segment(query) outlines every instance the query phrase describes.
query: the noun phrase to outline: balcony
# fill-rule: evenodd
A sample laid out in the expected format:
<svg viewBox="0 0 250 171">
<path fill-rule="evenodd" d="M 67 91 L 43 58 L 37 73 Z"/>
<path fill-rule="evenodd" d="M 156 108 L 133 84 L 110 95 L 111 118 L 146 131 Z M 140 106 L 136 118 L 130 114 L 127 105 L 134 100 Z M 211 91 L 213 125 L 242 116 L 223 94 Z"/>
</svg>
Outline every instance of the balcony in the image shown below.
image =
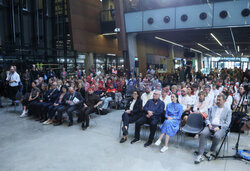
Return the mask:
<svg viewBox="0 0 250 171">
<path fill-rule="evenodd" d="M 109 9 L 111 10 L 104 10 L 100 12 L 100 19 L 101 29 L 101 33 L 103 34 L 112 33 L 110 34 L 114 33 L 114 30 L 116 26 L 115 23 L 115 10 L 113 9 Z"/>
</svg>

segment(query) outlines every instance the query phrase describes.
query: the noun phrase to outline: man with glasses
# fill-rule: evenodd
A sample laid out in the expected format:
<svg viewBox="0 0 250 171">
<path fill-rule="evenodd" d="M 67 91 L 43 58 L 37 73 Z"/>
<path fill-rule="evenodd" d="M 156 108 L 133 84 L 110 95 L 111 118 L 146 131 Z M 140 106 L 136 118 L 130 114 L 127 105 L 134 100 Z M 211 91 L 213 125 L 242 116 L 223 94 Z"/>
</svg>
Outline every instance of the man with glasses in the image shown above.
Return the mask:
<svg viewBox="0 0 250 171">
<path fill-rule="evenodd" d="M 135 128 L 135 133 L 134 138 L 131 142 L 131 144 L 132 144 L 139 141 L 140 139 L 140 129 L 142 125 L 147 123 L 150 124 L 150 134 L 148 140 L 144 145 L 144 147 L 147 147 L 151 145 L 153 141 L 155 133 L 157 129 L 157 125 L 160 121 L 161 115 L 163 113 L 164 109 L 164 102 L 160 100 L 161 91 L 155 91 L 153 95 L 153 99 L 148 100 L 146 104 L 143 108 L 144 115 L 140 118 L 138 120 L 136 123 Z"/>
</svg>

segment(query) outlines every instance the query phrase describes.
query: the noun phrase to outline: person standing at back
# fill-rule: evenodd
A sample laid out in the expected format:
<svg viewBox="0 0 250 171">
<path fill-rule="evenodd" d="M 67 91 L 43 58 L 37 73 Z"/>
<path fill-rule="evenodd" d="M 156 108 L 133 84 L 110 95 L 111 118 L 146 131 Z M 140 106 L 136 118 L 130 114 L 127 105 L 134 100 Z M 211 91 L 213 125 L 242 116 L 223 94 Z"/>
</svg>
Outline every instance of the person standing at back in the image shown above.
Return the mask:
<svg viewBox="0 0 250 171">
<path fill-rule="evenodd" d="M 16 95 L 18 91 L 19 81 L 20 83 L 20 77 L 18 73 L 16 71 L 14 67 L 15 66 L 11 66 L 10 68 L 10 72 L 7 76 L 6 81 L 8 81 L 9 87 L 9 94 L 10 98 L 12 101 L 12 105 L 14 105 L 14 101 L 16 100 Z"/>
</svg>

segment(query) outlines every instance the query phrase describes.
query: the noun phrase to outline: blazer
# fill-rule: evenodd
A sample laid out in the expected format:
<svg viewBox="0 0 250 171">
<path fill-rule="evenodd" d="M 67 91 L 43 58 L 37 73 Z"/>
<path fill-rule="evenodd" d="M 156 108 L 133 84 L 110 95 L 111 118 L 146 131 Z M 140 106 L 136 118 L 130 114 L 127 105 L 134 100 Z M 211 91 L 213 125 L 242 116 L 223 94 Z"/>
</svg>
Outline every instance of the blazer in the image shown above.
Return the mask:
<svg viewBox="0 0 250 171">
<path fill-rule="evenodd" d="M 230 126 L 232 115 L 232 110 L 224 106 L 224 107 L 221 114 L 219 123 L 221 124 L 218 126 L 222 127 L 220 128 L 225 130 Z M 217 104 L 216 106 L 212 106 L 212 109 L 211 107 L 208 113 L 208 117 L 207 117 L 205 122 L 207 126 L 208 125 L 211 124 L 214 117 L 215 117 L 216 111 L 218 108 Z"/>
<path fill-rule="evenodd" d="M 74 96 L 73 95 L 72 100 L 75 98 L 76 98 L 80 101 L 76 104 L 77 107 L 81 107 L 84 101 L 84 100 L 80 92 L 75 91 Z M 70 98 L 71 94 L 69 93 L 68 93 L 64 96 L 66 96 L 65 99 L 65 104 L 66 102 L 66 101 L 70 100 Z"/>
<path fill-rule="evenodd" d="M 142 110 L 142 100 L 139 98 L 138 98 L 135 103 L 133 107 L 133 110 L 131 111 L 131 115 L 140 115 Z M 133 98 L 131 98 L 126 105 L 125 110 L 129 110 L 131 104 L 133 100 Z"/>
<path fill-rule="evenodd" d="M 62 93 L 61 92 L 58 96 L 58 97 L 54 103 L 58 104 L 59 103 L 59 105 L 65 105 L 66 103 L 66 98 L 68 93 L 67 93 L 64 95 L 62 100 L 60 104 L 59 102 L 60 98 L 60 97 Z"/>
<path fill-rule="evenodd" d="M 57 98 L 59 93 L 58 89 L 52 90 L 53 89 L 49 90 L 44 94 L 44 101 L 50 103 L 54 103 L 55 102 Z"/>
</svg>

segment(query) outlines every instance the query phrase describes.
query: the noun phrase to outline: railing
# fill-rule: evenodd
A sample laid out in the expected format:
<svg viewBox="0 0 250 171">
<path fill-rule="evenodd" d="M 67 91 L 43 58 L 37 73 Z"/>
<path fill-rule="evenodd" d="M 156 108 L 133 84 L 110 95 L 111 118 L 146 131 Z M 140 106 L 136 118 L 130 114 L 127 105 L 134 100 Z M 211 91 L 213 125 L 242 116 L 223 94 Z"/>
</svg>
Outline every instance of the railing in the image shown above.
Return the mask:
<svg viewBox="0 0 250 171">
<path fill-rule="evenodd" d="M 131 12 L 148 10 L 153 9 L 165 8 L 172 7 L 185 6 L 199 4 L 210 3 L 226 1 L 234 1 L 232 0 L 124 0 L 124 11 L 127 12 Z"/>
</svg>

